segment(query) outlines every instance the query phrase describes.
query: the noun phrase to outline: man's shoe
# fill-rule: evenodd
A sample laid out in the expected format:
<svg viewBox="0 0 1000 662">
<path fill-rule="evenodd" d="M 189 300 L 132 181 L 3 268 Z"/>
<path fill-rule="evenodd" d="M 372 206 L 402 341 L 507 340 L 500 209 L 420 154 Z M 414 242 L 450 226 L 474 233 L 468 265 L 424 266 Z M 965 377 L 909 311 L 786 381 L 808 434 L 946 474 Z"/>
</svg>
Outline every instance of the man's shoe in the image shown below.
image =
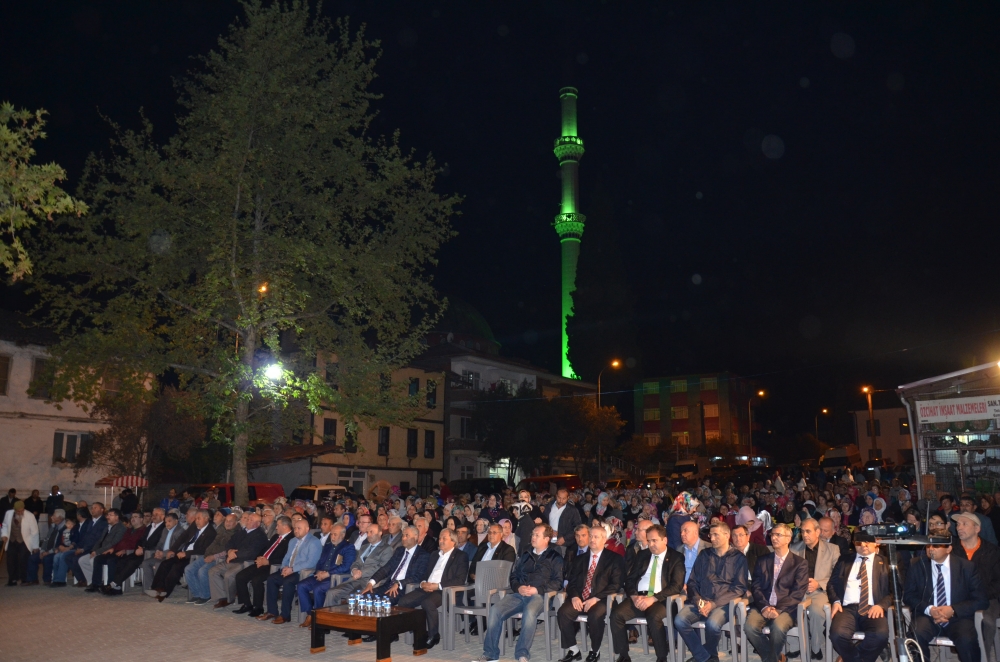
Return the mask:
<svg viewBox="0 0 1000 662">
<path fill-rule="evenodd" d="M 23 582 L 22 581 L 21 586 L 30 586 L 37 585 L 40 583 L 37 581 L 26 581 L 28 582 Z"/>
<path fill-rule="evenodd" d="M 86 587 L 88 586 L 87 582 L 83 581 L 79 581 L 74 585 L 77 587 L 82 587 L 80 588 Z"/>
<path fill-rule="evenodd" d="M 64 587 L 68 586 L 66 582 L 53 582 L 48 586 L 51 588 L 55 588 Z"/>
<path fill-rule="evenodd" d="M 279 616 L 275 617 L 272 622 L 274 624 L 284 624 L 288 622 L 283 617 L 279 615 Z"/>
<path fill-rule="evenodd" d="M 151 590 L 147 590 L 143 591 L 143 593 L 150 597 L 155 598 L 159 597 L 159 591 L 154 590 L 150 589 Z"/>
<path fill-rule="evenodd" d="M 263 610 L 251 609 L 247 614 L 249 617 L 256 618 L 262 615 L 263 614 Z"/>
<path fill-rule="evenodd" d="M 823 659 L 823 653 L 821 649 L 820 651 L 813 653 L 812 654 L 812 660 L 817 661 L 822 661 Z"/>
<path fill-rule="evenodd" d="M 303 628 L 307 628 L 311 627 L 312 621 L 311 615 L 308 615 L 304 621 L 299 626 Z"/>
<path fill-rule="evenodd" d="M 797 659 L 801 656 L 801 651 L 794 651 L 782 655 L 787 659 Z M 779 656 L 779 660 L 780 658 L 782 656 Z"/>
<path fill-rule="evenodd" d="M 263 613 L 263 614 L 256 616 L 257 620 L 264 621 L 275 619 L 276 617 L 275 615 L 268 613 Z"/>
<path fill-rule="evenodd" d="M 440 643 L 441 639 L 440 634 L 435 634 L 433 638 L 432 638 L 427 642 L 426 649 L 429 650 L 435 646 Z"/>
<path fill-rule="evenodd" d="M 591 651 L 586 658 L 586 662 L 597 662 L 600 658 L 600 652 L 596 651 Z"/>
<path fill-rule="evenodd" d="M 17 582 L 13 580 L 11 580 L 5 585 L 9 587 L 16 586 L 17 586 Z"/>
<path fill-rule="evenodd" d="M 251 607 L 248 605 L 241 605 L 238 609 L 234 610 L 233 609 L 233 613 L 238 614 L 243 614 L 247 613 L 251 611 Z M 215 608 L 219 608 L 219 604 L 215 604 Z"/>
<path fill-rule="evenodd" d="M 91 593 L 95 593 L 99 591 L 100 591 L 101 587 L 97 585 L 92 584 L 87 589 L 86 587 L 85 592 Z"/>
<path fill-rule="evenodd" d="M 471 661 L 474 662 L 499 662 L 499 660 L 491 660 L 488 656 L 484 655 L 481 655 L 480 657 L 474 660 Z"/>
<path fill-rule="evenodd" d="M 214 606 L 215 609 L 223 608 L 232 604 L 228 600 L 224 599 L 220 599 Z M 249 606 L 245 608 L 249 611 Z M 238 613 L 246 613 L 244 612 L 235 612 Z"/>
<path fill-rule="evenodd" d="M 185 604 L 195 604 L 198 599 L 198 598 L 192 595 L 185 602 Z"/>
<path fill-rule="evenodd" d="M 209 603 L 210 599 L 208 598 L 197 598 L 193 603 L 199 606 Z"/>
<path fill-rule="evenodd" d="M 107 589 L 109 590 L 105 591 L 105 595 L 110 596 L 119 596 L 123 595 L 123 591 L 120 589 Z"/>
<path fill-rule="evenodd" d="M 157 601 L 161 603 L 165 600 L 166 595 L 164 594 L 162 594 L 157 596 Z"/>
<path fill-rule="evenodd" d="M 623 655 L 619 655 L 615 662 L 631 662 L 630 656 L 626 654 L 621 654 Z"/>
<path fill-rule="evenodd" d="M 361 637 L 361 640 L 366 643 L 376 642 L 376 635 L 372 634 L 366 634 Z"/>
<path fill-rule="evenodd" d="M 582 653 L 579 651 L 567 651 L 564 657 L 560 658 L 559 662 L 570 662 L 577 661 L 582 659 Z"/>
</svg>

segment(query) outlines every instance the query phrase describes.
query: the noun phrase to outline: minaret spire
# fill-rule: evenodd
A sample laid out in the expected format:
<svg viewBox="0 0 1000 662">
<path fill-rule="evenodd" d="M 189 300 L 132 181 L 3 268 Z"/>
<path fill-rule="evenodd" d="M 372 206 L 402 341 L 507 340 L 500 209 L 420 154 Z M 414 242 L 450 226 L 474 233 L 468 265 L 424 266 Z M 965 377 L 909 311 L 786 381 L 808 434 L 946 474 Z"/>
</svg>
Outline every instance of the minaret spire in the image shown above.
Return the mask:
<svg viewBox="0 0 1000 662">
<path fill-rule="evenodd" d="M 572 294 L 575 289 L 575 282 L 580 245 L 586 218 L 579 211 L 579 185 L 578 178 L 579 162 L 584 152 L 583 141 L 577 134 L 577 88 L 565 87 L 560 90 L 562 117 L 561 136 L 555 140 L 554 152 L 560 163 L 562 186 L 561 213 L 556 216 L 553 224 L 560 239 L 561 249 L 561 375 L 567 378 L 578 378 L 569 362 L 568 349 L 567 320 L 573 313 L 573 303 Z"/>
</svg>

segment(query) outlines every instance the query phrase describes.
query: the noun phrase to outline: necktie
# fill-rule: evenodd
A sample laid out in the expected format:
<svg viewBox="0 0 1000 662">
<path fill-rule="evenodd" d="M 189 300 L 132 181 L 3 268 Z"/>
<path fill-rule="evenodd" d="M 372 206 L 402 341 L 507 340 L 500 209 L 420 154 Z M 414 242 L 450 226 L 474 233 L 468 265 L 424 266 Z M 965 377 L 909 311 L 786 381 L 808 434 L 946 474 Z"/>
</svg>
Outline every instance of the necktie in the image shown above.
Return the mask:
<svg viewBox="0 0 1000 662">
<path fill-rule="evenodd" d="M 293 567 L 296 556 L 301 546 L 302 540 L 296 539 L 296 545 L 292 553 L 289 563 L 289 567 Z"/>
<path fill-rule="evenodd" d="M 770 596 L 770 605 L 776 605 L 778 600 L 777 598 L 776 591 L 777 584 L 783 563 L 783 558 L 775 556 L 774 569 L 774 575 L 772 585 L 772 590 Z"/>
<path fill-rule="evenodd" d="M 368 556 L 374 547 L 375 546 L 370 544 L 366 550 L 362 553 L 361 560 L 363 564 L 366 560 Z"/>
<path fill-rule="evenodd" d="M 870 609 L 869 598 L 870 593 L 869 584 L 869 578 L 867 570 L 867 559 L 861 556 L 861 564 L 858 575 L 860 586 L 859 606 L 858 613 L 863 616 L 867 614 Z"/>
<path fill-rule="evenodd" d="M 937 566 L 938 571 L 936 583 L 936 606 L 947 606 L 947 597 L 945 585 L 943 577 L 943 564 L 938 563 Z"/>
<path fill-rule="evenodd" d="M 269 559 L 271 554 L 276 548 L 280 543 L 282 539 L 280 536 L 273 545 L 265 552 L 264 557 Z"/>
<path fill-rule="evenodd" d="M 654 596 L 655 592 L 655 586 L 656 582 L 658 557 L 655 554 L 652 559 L 652 566 L 650 571 L 649 584 L 647 592 L 647 596 L 650 597 Z"/>
<path fill-rule="evenodd" d="M 598 557 L 595 555 L 589 568 L 584 588 L 582 594 L 582 599 L 585 601 L 589 599 L 592 587 L 592 584 L 598 560 Z"/>
<path fill-rule="evenodd" d="M 404 554 L 402 559 L 399 565 L 395 571 L 391 578 L 391 582 L 395 582 L 398 578 L 401 572 L 405 566 L 407 562 L 410 552 L 408 549 Z"/>
<path fill-rule="evenodd" d="M 201 530 L 196 530 L 195 535 L 191 542 L 191 549 L 192 549 L 198 538 L 200 536 Z"/>
</svg>

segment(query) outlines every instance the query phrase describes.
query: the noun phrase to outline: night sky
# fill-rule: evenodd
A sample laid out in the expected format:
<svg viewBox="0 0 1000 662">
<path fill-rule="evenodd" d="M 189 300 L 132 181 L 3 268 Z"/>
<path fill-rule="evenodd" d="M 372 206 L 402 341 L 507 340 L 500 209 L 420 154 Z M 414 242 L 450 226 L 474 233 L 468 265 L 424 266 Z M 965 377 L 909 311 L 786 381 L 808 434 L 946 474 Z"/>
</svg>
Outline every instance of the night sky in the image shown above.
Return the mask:
<svg viewBox="0 0 1000 662">
<path fill-rule="evenodd" d="M 324 13 L 364 24 L 384 49 L 374 90 L 384 94 L 374 132 L 401 130 L 403 143 L 448 165 L 439 187 L 467 196 L 454 223 L 459 235 L 444 248 L 435 281 L 443 294 L 463 298 L 486 316 L 506 354 L 558 369 L 559 247 L 551 222 L 559 203 L 558 165 L 551 149 L 559 128 L 558 89 L 569 84 L 580 89 L 579 126 L 587 150 L 581 164 L 582 212 L 588 213 L 595 190 L 606 196 L 614 211 L 612 233 L 624 258 L 625 292 L 635 300 L 634 331 L 641 351 L 636 368 L 605 383 L 621 390 L 642 377 L 725 369 L 754 378 L 770 393 L 759 418 L 782 436 L 812 430 L 814 411 L 829 406 L 839 416 L 864 406 L 858 388 L 865 382 L 881 388 L 1000 358 L 1000 321 L 994 248 L 1000 145 L 999 4 L 987 2 L 786 3 L 568 2 L 371 2 L 324 2 Z M 106 150 L 111 132 L 101 115 L 135 128 L 142 107 L 162 140 L 174 132 L 175 94 L 172 82 L 208 50 L 240 10 L 234 1 L 6 3 L 0 14 L 0 99 L 50 111 L 49 138 L 38 145 L 40 159 L 60 162 L 75 183 L 88 152 Z M 5 290 L 5 308 L 25 305 L 17 290 Z"/>
</svg>

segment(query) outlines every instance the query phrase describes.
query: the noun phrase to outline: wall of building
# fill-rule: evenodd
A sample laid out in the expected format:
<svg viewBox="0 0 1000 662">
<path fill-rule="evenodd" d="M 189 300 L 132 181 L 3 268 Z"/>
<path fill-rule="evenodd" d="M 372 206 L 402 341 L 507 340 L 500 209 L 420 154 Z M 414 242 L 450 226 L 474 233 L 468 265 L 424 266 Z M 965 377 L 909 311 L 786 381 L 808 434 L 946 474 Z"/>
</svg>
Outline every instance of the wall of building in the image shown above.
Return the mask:
<svg viewBox="0 0 1000 662">
<path fill-rule="evenodd" d="M 313 484 L 311 474 L 311 460 L 307 459 L 256 468 L 249 470 L 250 482 L 273 483 L 281 484 L 286 495 L 290 494 L 292 490 L 301 485 Z"/>
<path fill-rule="evenodd" d="M 29 497 L 32 489 L 38 489 L 44 499 L 52 485 L 59 485 L 66 499 L 75 501 L 81 499 L 91 500 L 104 498 L 104 489 L 94 487 L 94 483 L 103 476 L 98 470 L 85 470 L 76 475 L 70 463 L 54 461 L 55 455 L 54 441 L 58 433 L 62 435 L 60 458 L 65 455 L 67 442 L 72 438 L 78 450 L 81 436 L 102 429 L 103 425 L 93 421 L 83 409 L 70 402 L 61 403 L 61 410 L 55 403 L 46 403 L 44 399 L 28 397 L 28 392 L 36 360 L 44 360 L 48 356 L 44 347 L 31 345 L 21 346 L 0 339 L 0 491 L 5 492 L 12 487 L 17 490 L 18 496 Z"/>
<path fill-rule="evenodd" d="M 912 444 L 909 431 L 909 425 L 905 408 L 874 409 L 873 413 L 876 421 L 876 441 L 884 459 L 891 460 L 897 464 L 912 464 Z M 863 460 L 867 462 L 872 445 L 869 430 L 869 411 L 865 409 L 851 412 L 855 422 L 854 428 L 855 440 Z"/>
</svg>

